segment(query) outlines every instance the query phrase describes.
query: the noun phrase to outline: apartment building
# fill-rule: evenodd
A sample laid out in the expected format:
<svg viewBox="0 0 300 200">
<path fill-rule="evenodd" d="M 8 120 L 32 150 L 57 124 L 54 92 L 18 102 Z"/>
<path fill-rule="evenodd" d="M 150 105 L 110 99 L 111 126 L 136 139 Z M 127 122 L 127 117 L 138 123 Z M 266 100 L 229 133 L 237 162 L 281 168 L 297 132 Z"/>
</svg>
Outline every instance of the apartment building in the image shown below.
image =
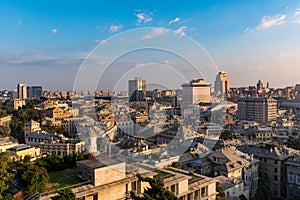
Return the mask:
<svg viewBox="0 0 300 200">
<path fill-rule="evenodd" d="M 240 98 L 238 101 L 238 107 L 237 118 L 240 120 L 254 121 L 260 123 L 268 123 L 268 122 L 276 120 L 277 116 L 277 101 L 271 97 L 267 98 L 256 97 L 253 97 L 249 98 Z"/>
</svg>

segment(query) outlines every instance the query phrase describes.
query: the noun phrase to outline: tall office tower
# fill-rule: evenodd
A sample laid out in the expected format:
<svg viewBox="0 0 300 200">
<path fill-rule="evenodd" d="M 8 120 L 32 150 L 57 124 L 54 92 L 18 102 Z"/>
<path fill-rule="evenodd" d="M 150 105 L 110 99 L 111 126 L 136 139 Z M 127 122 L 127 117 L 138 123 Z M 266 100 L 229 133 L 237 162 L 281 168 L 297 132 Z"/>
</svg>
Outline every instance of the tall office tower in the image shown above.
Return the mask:
<svg viewBox="0 0 300 200">
<path fill-rule="evenodd" d="M 128 88 L 129 92 L 128 93 L 129 97 L 129 101 L 131 102 L 138 101 L 144 101 L 146 98 L 146 80 L 142 80 L 141 77 L 135 77 L 135 79 L 133 80 L 129 80 L 128 83 Z"/>
<path fill-rule="evenodd" d="M 238 110 L 237 115 L 238 119 L 242 120 L 255 121 L 259 123 L 266 123 L 271 121 L 276 120 L 277 116 L 277 100 L 276 100 L 271 97 L 267 98 L 257 97 L 253 97 L 249 98 L 242 98 L 238 100 Z"/>
<path fill-rule="evenodd" d="M 221 71 L 221 73 L 220 71 L 216 77 L 215 84 L 215 92 L 216 96 L 223 96 L 223 97 L 227 96 L 230 89 L 230 83 L 229 78 L 227 73 L 223 71 Z"/>
<path fill-rule="evenodd" d="M 210 103 L 211 101 L 211 85 L 205 82 L 204 79 L 195 79 L 187 83 L 183 83 L 182 86 L 182 103 L 183 105 L 187 105 L 201 103 Z"/>
<path fill-rule="evenodd" d="M 260 79 L 257 84 L 257 90 L 263 89 L 263 84 Z"/>
<path fill-rule="evenodd" d="M 17 88 L 18 98 L 19 99 L 27 99 L 27 89 L 25 84 L 18 84 Z"/>
<path fill-rule="evenodd" d="M 31 98 L 30 99 L 34 98 L 38 98 L 42 97 L 42 86 L 27 86 L 27 98 Z"/>
</svg>

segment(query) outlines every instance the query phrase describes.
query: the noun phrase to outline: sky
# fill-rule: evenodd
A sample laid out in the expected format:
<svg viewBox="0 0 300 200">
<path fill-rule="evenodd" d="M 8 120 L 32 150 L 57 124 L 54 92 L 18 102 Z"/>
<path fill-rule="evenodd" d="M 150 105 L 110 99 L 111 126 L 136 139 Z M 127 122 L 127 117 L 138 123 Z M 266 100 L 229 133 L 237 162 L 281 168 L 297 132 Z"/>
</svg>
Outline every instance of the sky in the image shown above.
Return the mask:
<svg viewBox="0 0 300 200">
<path fill-rule="evenodd" d="M 72 89 L 78 72 L 86 59 L 97 48 L 105 48 L 105 44 L 117 35 L 122 40 L 122 32 L 147 27 L 156 27 L 143 36 L 145 40 L 153 36 L 161 37 L 166 33 L 165 29 L 173 30 L 179 38 L 188 37 L 202 46 L 219 70 L 223 70 L 227 72 L 231 81 L 231 85 L 236 87 L 241 86 L 255 85 L 260 78 L 264 83 L 269 82 L 271 87 L 284 87 L 300 83 L 299 77 L 300 71 L 300 1 L 288 0 L 255 0 L 247 1 L 227 0 L 219 1 L 215 0 L 171 1 L 146 0 L 110 1 L 75 1 L 42 0 L 12 1 L 0 1 L 0 68 L 1 72 L 0 89 L 16 89 L 17 84 L 21 82 L 30 85 L 41 85 L 47 90 Z M 133 63 L 123 58 L 114 64 L 126 67 L 124 63 L 136 66 L 141 62 L 150 69 L 146 62 L 151 63 L 150 59 L 133 60 L 144 56 L 137 52 L 136 56 L 129 55 L 128 57 Z M 174 78 L 166 71 L 162 70 L 159 75 L 168 77 L 171 81 L 175 82 L 172 87 L 180 86 L 181 79 Z M 175 56 L 170 56 L 162 62 L 172 65 L 184 65 L 185 63 L 176 60 Z M 171 42 L 166 39 L 160 41 L 161 44 L 169 42 L 176 46 L 176 42 Z M 110 56 L 119 56 L 113 55 L 115 49 L 109 48 Z M 188 46 L 183 51 L 189 52 Z M 96 57 L 103 59 L 101 54 Z M 122 48 L 120 45 L 114 48 Z M 108 82 L 110 77 L 106 77 Z"/>
</svg>

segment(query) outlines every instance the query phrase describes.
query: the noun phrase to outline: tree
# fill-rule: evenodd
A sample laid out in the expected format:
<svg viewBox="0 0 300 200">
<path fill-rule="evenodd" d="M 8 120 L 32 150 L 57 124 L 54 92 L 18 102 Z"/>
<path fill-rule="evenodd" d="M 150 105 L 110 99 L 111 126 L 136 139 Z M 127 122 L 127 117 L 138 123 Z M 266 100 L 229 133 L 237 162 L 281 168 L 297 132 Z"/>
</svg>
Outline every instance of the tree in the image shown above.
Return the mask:
<svg viewBox="0 0 300 200">
<path fill-rule="evenodd" d="M 5 199 L 6 196 L 9 195 L 9 186 L 8 184 L 10 179 L 12 178 L 13 174 L 9 172 L 8 168 L 9 170 L 10 159 L 6 153 L 1 153 L 0 156 L 0 199 Z"/>
<path fill-rule="evenodd" d="M 76 196 L 72 191 L 71 189 L 65 189 L 57 191 L 58 194 L 59 195 L 51 198 L 53 200 L 77 200 Z"/>
<path fill-rule="evenodd" d="M 51 121 L 47 121 L 45 125 L 42 125 L 42 130 L 47 131 L 45 132 L 53 133 L 57 132 L 57 128 L 54 126 L 53 125 Z"/>
<path fill-rule="evenodd" d="M 255 200 L 271 200 L 273 199 L 272 195 L 272 191 L 270 187 L 269 179 L 267 175 L 262 175 L 261 179 L 260 180 L 258 189 L 257 193 L 255 197 Z"/>
<path fill-rule="evenodd" d="M 34 165 L 30 163 L 29 164 L 25 163 L 27 164 L 21 164 L 17 169 L 17 176 L 20 182 L 21 181 L 25 186 L 26 184 L 26 188 L 25 191 L 29 194 L 31 195 L 36 193 L 37 192 L 41 193 L 42 192 L 43 192 L 46 187 L 46 185 L 50 179 L 47 170 L 43 167 Z"/>
<path fill-rule="evenodd" d="M 134 200 L 175 200 L 177 199 L 175 195 L 171 192 L 164 188 L 162 183 L 160 183 L 153 179 L 148 177 L 144 178 L 139 174 L 137 174 L 139 181 L 147 182 L 149 183 L 151 187 L 146 189 L 145 190 L 143 196 L 143 197 L 136 196 L 132 191 L 131 194 L 131 198 Z"/>
<path fill-rule="evenodd" d="M 229 199 L 225 197 L 225 194 L 222 188 L 223 187 L 217 186 L 216 185 L 217 197 L 216 195 L 216 200 L 227 200 Z"/>
<path fill-rule="evenodd" d="M 230 140 L 234 138 L 233 137 L 232 132 L 228 130 L 224 130 L 221 134 L 220 137 L 220 139 L 226 140 Z"/>
<path fill-rule="evenodd" d="M 23 161 L 24 164 L 29 164 L 31 160 L 31 156 L 29 155 L 25 155 Z"/>
<path fill-rule="evenodd" d="M 35 109 L 33 103 L 31 102 L 27 102 L 27 105 L 17 110 L 12 111 L 11 113 L 13 116 L 13 118 L 11 124 L 10 123 L 11 134 L 14 138 L 18 139 L 19 143 L 24 143 L 24 123 L 25 123 L 32 119 L 40 122 L 42 121 L 44 117 L 39 111 Z"/>
</svg>

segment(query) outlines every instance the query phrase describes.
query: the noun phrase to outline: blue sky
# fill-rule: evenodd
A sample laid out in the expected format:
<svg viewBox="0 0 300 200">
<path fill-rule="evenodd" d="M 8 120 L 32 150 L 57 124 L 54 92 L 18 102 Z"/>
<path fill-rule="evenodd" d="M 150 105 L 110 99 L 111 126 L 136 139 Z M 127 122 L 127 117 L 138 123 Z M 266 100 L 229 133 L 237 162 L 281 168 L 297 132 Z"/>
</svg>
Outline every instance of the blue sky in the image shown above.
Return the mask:
<svg viewBox="0 0 300 200">
<path fill-rule="evenodd" d="M 43 85 L 45 89 L 72 89 L 76 73 L 84 57 L 96 46 L 115 34 L 124 31 L 144 27 L 161 27 L 171 29 L 191 37 L 204 47 L 209 53 L 220 69 L 228 72 L 233 86 L 239 86 L 254 85 L 259 78 L 265 82 L 269 81 L 271 86 L 278 87 L 295 84 L 300 81 L 298 77 L 300 73 L 300 3 L 294 0 L 220 1 L 209 0 L 205 1 L 166 1 L 150 0 L 114 1 L 0 1 L 0 66 L 1 74 L 0 89 L 15 89 L 18 82 L 24 82 L 29 85 Z"/>
</svg>

